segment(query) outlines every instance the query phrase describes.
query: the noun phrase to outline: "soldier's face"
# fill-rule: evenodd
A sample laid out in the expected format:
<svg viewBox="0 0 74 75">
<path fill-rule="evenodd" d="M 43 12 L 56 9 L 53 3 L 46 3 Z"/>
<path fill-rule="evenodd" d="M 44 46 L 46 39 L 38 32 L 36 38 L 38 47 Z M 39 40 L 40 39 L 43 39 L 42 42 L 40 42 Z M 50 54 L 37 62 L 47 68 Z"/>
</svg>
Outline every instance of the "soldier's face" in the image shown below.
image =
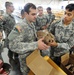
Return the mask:
<svg viewBox="0 0 74 75">
<path fill-rule="evenodd" d="M 50 14 L 51 12 L 51 10 L 47 10 L 47 13 Z"/>
<path fill-rule="evenodd" d="M 12 3 L 9 8 L 11 11 L 12 13 L 14 11 L 14 7 Z"/>
<path fill-rule="evenodd" d="M 74 18 L 74 9 L 73 11 L 69 11 L 68 8 L 65 12 L 64 16 L 64 20 L 65 22 L 69 22 L 73 20 Z"/>
<path fill-rule="evenodd" d="M 43 15 L 43 8 L 38 8 L 38 15 Z"/>
<path fill-rule="evenodd" d="M 37 14 L 36 9 L 34 9 L 30 8 L 30 10 L 29 15 L 27 12 L 25 15 L 29 22 L 35 22 L 36 20 Z"/>
</svg>

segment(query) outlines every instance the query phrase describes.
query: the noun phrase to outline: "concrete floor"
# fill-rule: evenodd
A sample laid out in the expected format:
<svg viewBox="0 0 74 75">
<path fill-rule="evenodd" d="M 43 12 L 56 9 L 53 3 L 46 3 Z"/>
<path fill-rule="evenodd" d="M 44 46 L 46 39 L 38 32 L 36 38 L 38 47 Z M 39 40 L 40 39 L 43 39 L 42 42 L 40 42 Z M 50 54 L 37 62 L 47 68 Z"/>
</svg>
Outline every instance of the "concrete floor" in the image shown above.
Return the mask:
<svg viewBox="0 0 74 75">
<path fill-rule="evenodd" d="M 9 75 L 21 75 L 20 70 L 19 72 L 18 65 L 16 64 L 15 63 L 12 59 L 12 64 L 9 63 L 9 60 L 8 55 L 7 57 L 8 49 L 6 48 L 4 48 L 4 51 L 2 53 L 3 61 L 6 63 L 8 63 L 12 66 L 12 68 Z"/>
</svg>

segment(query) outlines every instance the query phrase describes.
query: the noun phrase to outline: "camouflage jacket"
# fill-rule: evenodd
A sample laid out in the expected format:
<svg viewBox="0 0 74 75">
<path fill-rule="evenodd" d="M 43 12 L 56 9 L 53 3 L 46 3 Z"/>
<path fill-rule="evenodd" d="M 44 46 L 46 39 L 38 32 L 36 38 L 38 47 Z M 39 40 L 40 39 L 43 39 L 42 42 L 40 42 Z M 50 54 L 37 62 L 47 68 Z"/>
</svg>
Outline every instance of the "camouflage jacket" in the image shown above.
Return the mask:
<svg viewBox="0 0 74 75">
<path fill-rule="evenodd" d="M 48 19 L 49 24 L 51 24 L 55 19 L 55 15 L 52 13 L 46 15 Z"/>
<path fill-rule="evenodd" d="M 58 46 L 56 47 L 52 47 L 52 49 L 54 52 L 54 56 L 60 56 L 68 52 L 69 52 L 70 48 L 74 46 L 74 22 L 72 21 L 69 25 L 65 26 L 63 23 L 63 19 L 60 20 L 56 22 L 50 26 L 49 31 L 54 34 L 56 41 L 58 44 Z"/>
<path fill-rule="evenodd" d="M 0 17 L 0 31 L 4 30 L 3 29 L 3 21 Z"/>
<path fill-rule="evenodd" d="M 24 58 L 25 57 L 35 50 L 38 46 L 36 40 L 36 33 L 34 25 L 29 23 L 28 22 L 25 18 L 21 23 L 19 23 L 16 25 L 15 26 L 13 30 L 11 32 L 8 37 L 9 41 L 9 46 L 12 51 L 16 53 L 18 53 L 20 58 Z M 19 26 L 20 31 L 15 27 Z"/>
<path fill-rule="evenodd" d="M 0 41 L 0 53 L 3 52 L 4 42 L 5 41 Z"/>
<path fill-rule="evenodd" d="M 5 13 L 3 16 L 2 22 L 0 21 L 0 25 L 2 25 L 3 30 L 5 31 L 8 37 L 8 34 L 11 32 L 12 29 L 12 30 L 15 24 L 15 19 L 14 19 L 13 15 Z M 2 23 L 3 22 L 3 23 Z"/>
<path fill-rule="evenodd" d="M 37 30 L 41 30 L 42 26 L 44 26 L 48 24 L 48 19 L 46 15 L 42 15 L 44 16 L 37 16 L 36 22 L 34 23 Z"/>
</svg>

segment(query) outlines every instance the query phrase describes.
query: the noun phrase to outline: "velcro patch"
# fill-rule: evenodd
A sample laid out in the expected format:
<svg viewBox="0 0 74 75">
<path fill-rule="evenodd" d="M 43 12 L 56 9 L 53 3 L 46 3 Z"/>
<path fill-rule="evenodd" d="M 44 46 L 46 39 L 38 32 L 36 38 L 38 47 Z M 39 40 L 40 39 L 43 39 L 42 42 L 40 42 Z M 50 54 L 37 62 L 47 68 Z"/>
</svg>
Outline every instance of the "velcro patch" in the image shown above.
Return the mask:
<svg viewBox="0 0 74 75">
<path fill-rule="evenodd" d="M 19 31 L 17 32 L 21 32 L 21 27 L 18 25 L 14 27 Z"/>
</svg>

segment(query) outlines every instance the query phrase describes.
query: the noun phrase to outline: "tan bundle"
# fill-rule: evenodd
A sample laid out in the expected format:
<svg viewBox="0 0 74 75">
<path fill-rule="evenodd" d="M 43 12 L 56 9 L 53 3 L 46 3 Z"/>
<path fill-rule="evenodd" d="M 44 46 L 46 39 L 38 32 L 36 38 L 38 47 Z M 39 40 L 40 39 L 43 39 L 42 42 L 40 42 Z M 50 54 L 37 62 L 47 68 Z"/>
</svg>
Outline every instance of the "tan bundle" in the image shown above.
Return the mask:
<svg viewBox="0 0 74 75">
<path fill-rule="evenodd" d="M 39 30 L 37 33 L 37 38 L 40 39 L 46 36 L 49 32 L 46 30 Z"/>
<path fill-rule="evenodd" d="M 44 38 L 43 42 L 48 45 L 51 45 L 49 44 L 55 40 L 55 39 L 54 35 L 46 30 L 41 30 L 37 32 L 37 35 L 38 39 L 43 38 L 44 36 Z"/>
<path fill-rule="evenodd" d="M 51 44 L 55 39 L 53 34 L 49 32 L 44 38 L 43 42 L 46 44 L 50 46 L 50 42 Z"/>
</svg>

